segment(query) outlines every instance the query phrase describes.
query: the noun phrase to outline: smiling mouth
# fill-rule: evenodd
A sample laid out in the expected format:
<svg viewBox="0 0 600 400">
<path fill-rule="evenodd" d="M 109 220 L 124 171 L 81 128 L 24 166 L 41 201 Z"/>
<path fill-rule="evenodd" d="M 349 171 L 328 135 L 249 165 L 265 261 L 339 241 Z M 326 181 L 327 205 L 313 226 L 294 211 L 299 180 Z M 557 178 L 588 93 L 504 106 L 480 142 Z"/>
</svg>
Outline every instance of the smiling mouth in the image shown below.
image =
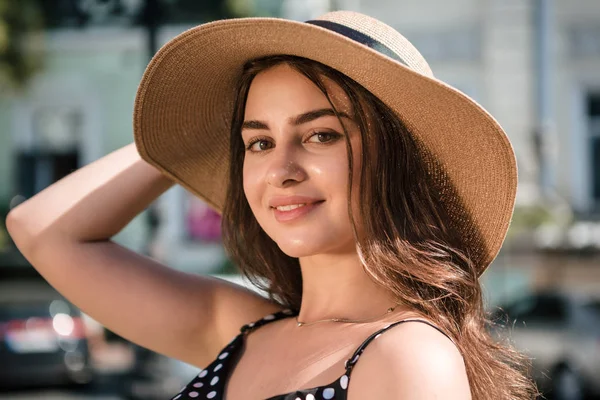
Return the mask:
<svg viewBox="0 0 600 400">
<path fill-rule="evenodd" d="M 296 220 L 306 215 L 312 211 L 325 201 L 324 200 L 311 203 L 302 203 L 280 206 L 275 207 L 271 207 L 272 210 L 277 221 L 281 222 L 285 222 L 289 221 Z"/>
<path fill-rule="evenodd" d="M 298 204 L 288 205 L 275 207 L 274 208 L 280 211 L 288 211 L 302 207 L 306 206 L 307 203 L 302 203 Z"/>
</svg>

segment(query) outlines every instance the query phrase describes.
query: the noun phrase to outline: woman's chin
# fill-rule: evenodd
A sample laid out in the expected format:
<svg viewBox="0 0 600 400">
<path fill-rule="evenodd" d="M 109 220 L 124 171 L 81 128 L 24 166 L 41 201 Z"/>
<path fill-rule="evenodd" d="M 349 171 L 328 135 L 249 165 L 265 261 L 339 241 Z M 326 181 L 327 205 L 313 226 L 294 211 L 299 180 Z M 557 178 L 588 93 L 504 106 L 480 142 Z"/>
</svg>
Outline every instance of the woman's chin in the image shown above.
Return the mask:
<svg viewBox="0 0 600 400">
<path fill-rule="evenodd" d="M 319 253 L 307 251 L 303 251 L 296 249 L 291 250 L 282 248 L 280 247 L 283 253 L 284 253 L 288 256 L 294 258 L 301 258 L 313 255 Z"/>
<path fill-rule="evenodd" d="M 310 256 L 324 252 L 325 248 L 324 250 L 321 246 L 312 246 L 307 244 L 287 243 L 278 243 L 280 250 L 284 253 L 290 257 L 296 258 L 300 258 Z"/>
<path fill-rule="evenodd" d="M 313 244 L 305 243 L 301 244 L 297 243 L 277 243 L 281 251 L 290 257 L 295 258 L 300 258 L 324 254 L 339 254 L 356 253 L 356 246 L 353 241 L 344 246 L 337 246 L 330 244 L 330 246 L 323 246 L 323 244 Z"/>
</svg>

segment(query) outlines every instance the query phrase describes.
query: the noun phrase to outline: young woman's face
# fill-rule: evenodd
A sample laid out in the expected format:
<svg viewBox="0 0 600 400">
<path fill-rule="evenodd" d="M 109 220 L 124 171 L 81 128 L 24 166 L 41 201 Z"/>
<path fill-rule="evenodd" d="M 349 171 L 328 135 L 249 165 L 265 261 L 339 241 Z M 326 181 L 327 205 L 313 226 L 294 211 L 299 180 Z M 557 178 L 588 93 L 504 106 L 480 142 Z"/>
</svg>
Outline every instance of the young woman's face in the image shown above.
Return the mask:
<svg viewBox="0 0 600 400">
<path fill-rule="evenodd" d="M 257 74 L 250 87 L 246 105 L 242 136 L 246 149 L 243 168 L 244 191 L 250 206 L 261 227 L 279 246 L 283 252 L 292 257 L 301 257 L 325 253 L 344 253 L 356 251 L 347 205 L 348 187 L 348 164 L 346 144 L 341 123 L 335 115 L 325 95 L 305 76 L 286 65 L 280 65 Z M 360 134 L 358 126 L 352 120 L 352 109 L 348 98 L 339 86 L 326 79 L 327 90 L 342 119 L 350 138 L 353 150 L 354 174 L 354 188 L 358 187 L 360 166 Z M 353 211 L 357 201 L 358 191 L 353 189 Z"/>
</svg>

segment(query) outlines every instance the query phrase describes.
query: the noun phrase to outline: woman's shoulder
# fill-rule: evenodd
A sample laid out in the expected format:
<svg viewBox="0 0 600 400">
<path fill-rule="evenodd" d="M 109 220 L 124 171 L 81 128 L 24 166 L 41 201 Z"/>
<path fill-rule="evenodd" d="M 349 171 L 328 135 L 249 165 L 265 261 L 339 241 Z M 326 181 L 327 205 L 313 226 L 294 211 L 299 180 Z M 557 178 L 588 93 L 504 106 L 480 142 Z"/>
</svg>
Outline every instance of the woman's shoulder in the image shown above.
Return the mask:
<svg viewBox="0 0 600 400">
<path fill-rule="evenodd" d="M 366 398 L 391 399 L 402 398 L 406 399 L 425 398 L 466 399 L 470 398 L 470 391 L 463 357 L 455 344 L 431 322 L 422 318 L 408 318 L 397 324 L 393 324 L 373 340 L 361 355 L 352 374 L 352 392 Z"/>
</svg>

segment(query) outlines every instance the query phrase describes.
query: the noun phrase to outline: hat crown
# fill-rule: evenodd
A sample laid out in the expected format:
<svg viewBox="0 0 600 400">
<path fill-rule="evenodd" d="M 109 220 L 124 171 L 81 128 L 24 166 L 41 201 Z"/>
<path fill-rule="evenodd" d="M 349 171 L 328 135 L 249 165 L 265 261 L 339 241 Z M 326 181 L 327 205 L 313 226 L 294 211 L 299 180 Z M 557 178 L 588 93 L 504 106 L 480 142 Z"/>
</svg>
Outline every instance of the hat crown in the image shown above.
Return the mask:
<svg viewBox="0 0 600 400">
<path fill-rule="evenodd" d="M 390 26 L 376 19 L 360 13 L 351 11 L 332 11 L 317 17 L 314 21 L 324 21 L 343 26 L 370 38 L 378 44 L 386 48 L 397 56 L 395 58 L 416 72 L 429 77 L 433 77 L 433 73 L 429 65 L 425 59 L 412 43 L 396 30 Z"/>
</svg>

